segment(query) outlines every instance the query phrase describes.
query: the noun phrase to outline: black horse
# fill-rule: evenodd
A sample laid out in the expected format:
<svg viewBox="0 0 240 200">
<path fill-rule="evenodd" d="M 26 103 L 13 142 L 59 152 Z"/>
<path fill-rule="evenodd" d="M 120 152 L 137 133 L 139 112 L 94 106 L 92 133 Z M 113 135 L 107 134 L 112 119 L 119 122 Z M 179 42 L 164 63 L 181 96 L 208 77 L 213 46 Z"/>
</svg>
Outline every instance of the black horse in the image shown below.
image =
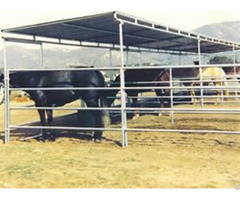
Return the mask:
<svg viewBox="0 0 240 200">
<path fill-rule="evenodd" d="M 79 71 L 48 71 L 26 72 L 17 72 L 10 75 L 10 84 L 12 87 L 25 88 L 38 88 L 40 89 L 34 90 L 24 90 L 29 94 L 31 99 L 35 102 L 36 107 L 58 107 L 74 101 L 81 98 L 85 102 L 88 107 L 107 107 L 107 103 L 105 93 L 101 90 L 96 90 L 100 87 L 105 87 L 105 81 L 103 76 L 100 71 L 94 70 L 81 70 Z M 38 109 L 42 126 L 46 126 L 47 124 L 51 127 L 53 120 L 53 110 Z M 100 128 L 104 126 L 103 120 L 103 116 L 107 111 L 93 110 L 93 115 L 95 118 L 96 127 Z M 102 138 L 102 130 L 96 130 L 94 134 L 94 138 L 95 142 L 100 142 Z M 70 88 L 66 90 L 44 90 L 40 88 L 50 88 L 53 87 Z M 48 136 L 47 131 L 43 128 L 41 140 L 45 140 Z M 82 90 L 74 90 L 74 87 L 92 88 L 96 88 L 97 89 Z M 53 134 L 50 133 L 50 139 L 54 140 Z M 46 119 L 45 114 L 47 114 L 47 122 Z"/>
<path fill-rule="evenodd" d="M 4 101 L 4 79 L 3 81 L 4 77 L 3 74 L 0 74 L 0 106 Z"/>
<path fill-rule="evenodd" d="M 153 90 L 151 89 L 144 89 L 144 87 L 165 87 L 167 88 L 163 88 L 155 89 L 154 90 L 157 96 L 162 98 L 159 98 L 161 107 L 170 107 L 171 103 L 170 94 L 170 90 L 166 87 L 170 87 L 170 77 L 169 70 L 163 69 L 135 69 L 131 70 L 127 70 L 124 72 L 125 80 L 125 87 L 140 87 L 136 89 L 129 89 L 125 90 L 129 98 L 132 99 L 132 107 L 137 107 L 137 100 L 138 93 L 147 92 Z M 117 92 L 118 94 L 119 89 L 113 89 L 108 91 L 108 106 L 109 106 L 114 102 Z M 120 87 L 120 75 L 118 75 L 115 79 L 110 85 L 109 87 Z M 134 111 L 134 117 L 136 117 L 138 113 Z M 163 103 L 166 102 L 166 104 Z"/>
</svg>

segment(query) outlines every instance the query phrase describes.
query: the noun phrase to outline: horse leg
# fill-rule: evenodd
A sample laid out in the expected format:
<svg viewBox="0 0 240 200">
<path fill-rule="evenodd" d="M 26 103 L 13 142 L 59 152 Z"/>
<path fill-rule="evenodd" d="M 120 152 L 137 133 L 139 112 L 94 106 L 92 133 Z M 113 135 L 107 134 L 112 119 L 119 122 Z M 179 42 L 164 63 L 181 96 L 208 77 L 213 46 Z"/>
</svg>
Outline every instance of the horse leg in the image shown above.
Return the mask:
<svg viewBox="0 0 240 200">
<path fill-rule="evenodd" d="M 111 119 L 109 114 L 109 110 L 102 110 L 101 113 L 103 124 L 104 127 L 106 127 L 110 125 L 111 123 Z M 100 99 L 99 107 L 106 108 L 108 108 L 109 107 L 108 102 L 106 96 L 102 96 Z"/>
<path fill-rule="evenodd" d="M 165 90 L 164 95 L 167 97 L 164 98 L 164 102 L 166 99 L 167 104 L 166 102 L 166 108 L 171 108 L 172 101 L 171 100 L 171 93 L 170 95 L 171 91 L 170 89 L 165 89 L 164 92 Z M 167 110 L 166 115 L 168 115 L 169 117 L 170 114 Z"/>
<path fill-rule="evenodd" d="M 138 93 L 134 91 L 128 91 L 128 96 L 132 96 L 133 97 L 132 100 L 132 106 L 133 108 L 137 108 L 137 103 L 138 99 L 137 96 L 138 98 Z M 137 119 L 140 115 L 139 111 L 138 110 L 134 110 L 133 113 L 133 119 L 132 117 L 133 120 Z"/>
<path fill-rule="evenodd" d="M 157 96 L 161 96 L 160 101 L 160 108 L 165 108 L 163 107 L 170 108 L 171 106 L 171 101 L 170 94 L 170 90 L 166 89 L 165 90 L 159 89 L 161 90 L 157 90 L 155 91 Z M 159 114 L 159 116 L 164 115 L 170 116 L 168 115 L 170 115 L 168 111 L 160 111 Z M 164 103 L 165 101 L 166 103 L 166 104 Z"/>
<path fill-rule="evenodd" d="M 43 127 L 46 126 L 45 110 L 39 109 L 38 111 L 40 118 L 41 124 Z M 43 135 L 39 137 L 39 140 L 45 142 L 46 136 L 46 130 L 45 129 L 41 129 L 41 134 Z"/>
<path fill-rule="evenodd" d="M 47 120 L 48 126 L 52 126 L 53 120 L 53 110 L 46 110 L 47 116 Z M 49 131 L 49 138 L 47 138 L 51 141 L 55 141 L 55 138 L 54 131 Z"/>
<path fill-rule="evenodd" d="M 195 92 L 194 88 L 191 88 L 189 94 L 190 92 L 191 102 L 194 106 L 195 105 L 197 101 L 195 96 Z M 197 84 L 193 82 L 191 85 L 191 87 L 193 87 Z"/>
<path fill-rule="evenodd" d="M 225 96 L 224 100 L 227 101 L 228 99 L 228 94 L 229 96 L 228 89 L 224 89 L 224 96 Z M 224 85 L 225 86 L 227 86 L 225 82 Z"/>
<path fill-rule="evenodd" d="M 133 118 L 132 119 L 134 120 L 140 117 L 140 112 L 138 110 L 134 110 L 133 113 Z M 133 108 L 137 108 L 137 98 L 133 98 L 132 101 L 132 106 Z M 136 96 L 138 95 L 134 96 L 134 97 L 138 97 Z"/>
<path fill-rule="evenodd" d="M 156 96 L 161 98 L 159 98 L 160 104 L 160 108 L 164 108 L 164 102 L 163 93 L 162 89 L 157 89 L 159 90 L 155 90 Z M 161 116 L 163 112 L 163 111 L 160 110 L 158 114 L 158 116 Z"/>
<path fill-rule="evenodd" d="M 95 116 L 96 123 L 95 127 L 97 128 L 101 128 L 105 125 L 103 125 L 102 114 L 101 110 L 93 110 L 92 112 L 93 116 Z M 85 101 L 87 105 L 87 107 L 91 107 L 95 108 L 99 107 L 100 103 L 97 98 L 91 98 L 91 100 Z M 98 143 L 100 143 L 102 139 L 102 130 L 95 130 L 94 133 L 94 137 L 93 137 L 95 142 Z"/>
<path fill-rule="evenodd" d="M 51 110 L 46 110 L 47 114 L 47 122 L 49 126 L 51 126 L 53 122 L 53 111 Z"/>
<path fill-rule="evenodd" d="M 42 107 L 46 106 L 46 96 L 43 91 L 39 91 L 39 90 L 32 93 L 32 98 L 34 99 L 36 107 Z M 38 109 L 38 112 L 39 114 L 42 127 L 45 127 L 46 125 L 46 120 L 45 111 L 47 110 L 42 109 Z M 47 133 L 47 130 L 43 128 L 42 130 L 41 128 L 41 132 L 42 136 L 38 140 L 45 141 Z"/>
<path fill-rule="evenodd" d="M 226 87 L 223 91 L 223 95 L 226 97 L 222 98 L 226 101 L 228 100 L 227 95 L 228 97 L 228 89 Z M 224 80 L 223 85 L 223 86 L 227 86 L 227 84 Z"/>
<path fill-rule="evenodd" d="M 217 98 L 215 102 L 215 104 L 219 104 L 221 98 L 220 97 L 222 94 L 222 90 L 221 89 L 217 89 L 216 92 Z M 214 83 L 216 87 L 220 86 L 220 83 Z"/>
</svg>

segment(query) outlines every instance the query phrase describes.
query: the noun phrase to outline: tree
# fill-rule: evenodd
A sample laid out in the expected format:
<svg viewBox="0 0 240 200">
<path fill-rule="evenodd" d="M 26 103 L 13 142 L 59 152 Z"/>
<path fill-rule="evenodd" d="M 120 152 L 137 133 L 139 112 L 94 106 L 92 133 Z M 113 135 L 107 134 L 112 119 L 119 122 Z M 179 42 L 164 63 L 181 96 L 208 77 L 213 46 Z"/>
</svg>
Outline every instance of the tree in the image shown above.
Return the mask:
<svg viewBox="0 0 240 200">
<path fill-rule="evenodd" d="M 227 56 L 216 56 L 212 58 L 211 58 L 209 62 L 211 64 L 233 64 L 233 59 Z"/>
<path fill-rule="evenodd" d="M 233 64 L 233 59 L 231 57 L 225 56 L 216 56 L 212 58 L 211 58 L 209 62 L 211 64 Z M 226 72 L 224 73 L 228 73 L 232 71 L 232 67 L 222 67 L 222 69 Z"/>
</svg>

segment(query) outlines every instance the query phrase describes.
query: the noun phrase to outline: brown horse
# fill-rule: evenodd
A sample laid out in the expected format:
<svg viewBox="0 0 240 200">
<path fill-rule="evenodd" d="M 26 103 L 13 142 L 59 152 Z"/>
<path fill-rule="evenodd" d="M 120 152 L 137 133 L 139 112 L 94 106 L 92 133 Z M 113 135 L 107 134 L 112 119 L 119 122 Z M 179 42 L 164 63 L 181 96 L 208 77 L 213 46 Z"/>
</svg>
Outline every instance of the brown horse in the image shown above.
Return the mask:
<svg viewBox="0 0 240 200">
<path fill-rule="evenodd" d="M 125 86 L 128 87 L 139 87 L 136 89 L 127 89 L 125 90 L 128 96 L 132 101 L 132 107 L 137 107 L 138 95 L 140 93 L 152 91 L 153 90 L 148 88 L 151 87 L 169 87 L 170 83 L 170 79 L 169 70 L 161 69 L 138 69 L 134 70 L 126 70 L 125 73 Z M 165 106 L 169 108 L 171 104 L 170 93 L 170 89 L 166 88 L 160 88 L 158 89 L 154 89 L 156 96 L 161 97 L 160 99 L 159 97 L 160 102 L 160 106 L 161 108 Z M 108 99 L 108 104 L 109 106 L 113 103 L 116 98 L 116 95 L 119 91 L 119 89 L 112 89 L 114 90 L 109 90 L 107 96 L 109 97 L 113 97 Z M 118 75 L 109 87 L 120 87 L 120 75 Z M 134 112 L 134 117 L 138 116 L 138 112 Z M 145 90 L 144 87 L 148 87 Z M 166 100 L 166 104 L 164 104 L 165 102 Z"/>
<path fill-rule="evenodd" d="M 191 85 L 196 78 L 199 72 L 199 69 L 197 68 L 186 67 L 184 68 L 173 68 L 172 70 L 172 74 L 173 78 L 175 78 L 179 79 L 184 86 L 191 86 Z"/>
<path fill-rule="evenodd" d="M 159 97 L 160 105 L 161 108 L 166 107 L 170 107 L 171 105 L 170 90 L 169 86 L 170 86 L 170 69 L 153 69 L 134 69 L 133 70 L 129 69 L 125 71 L 125 87 L 138 87 L 138 89 L 127 89 L 126 92 L 128 96 L 132 101 L 132 107 L 137 107 L 138 94 L 140 93 L 152 91 L 151 89 L 144 89 L 144 87 L 163 87 L 165 88 L 154 89 L 157 97 Z M 173 78 L 181 78 L 181 83 L 186 86 L 190 86 L 193 82 L 192 79 L 197 76 L 199 70 L 196 68 L 185 67 L 185 68 L 180 67 L 178 68 L 172 68 L 172 74 Z M 108 105 L 110 106 L 114 101 L 119 90 L 120 89 L 114 89 L 107 92 L 109 97 L 113 97 L 108 99 Z M 120 75 L 118 75 L 112 83 L 111 83 L 109 87 L 120 87 Z M 135 112 L 134 115 L 135 117 L 137 112 Z"/>
<path fill-rule="evenodd" d="M 240 81 L 240 67 L 222 67 L 222 68 L 226 74 L 228 80 L 229 79 L 237 79 L 239 83 Z"/>
<path fill-rule="evenodd" d="M 227 82 L 229 86 L 237 87 L 235 86 L 239 87 L 240 81 L 240 67 L 238 66 L 236 67 L 223 67 L 221 68 L 225 71 L 226 75 L 226 78 L 228 82 Z M 235 89 L 237 88 L 233 89 L 230 89 L 228 90 L 229 94 L 234 95 L 238 95 L 239 93 L 239 89 Z"/>
</svg>

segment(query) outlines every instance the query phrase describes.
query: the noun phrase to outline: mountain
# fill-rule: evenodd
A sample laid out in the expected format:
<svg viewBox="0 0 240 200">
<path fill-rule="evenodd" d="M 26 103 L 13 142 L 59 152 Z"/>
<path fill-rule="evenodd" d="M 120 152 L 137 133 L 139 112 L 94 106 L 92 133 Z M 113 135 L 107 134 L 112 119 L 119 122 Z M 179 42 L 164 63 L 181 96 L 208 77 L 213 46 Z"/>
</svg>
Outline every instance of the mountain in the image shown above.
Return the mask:
<svg viewBox="0 0 240 200">
<path fill-rule="evenodd" d="M 233 21 L 229 22 L 226 22 L 210 24 L 203 26 L 192 31 L 198 33 L 213 37 L 215 38 L 227 40 L 240 43 L 240 21 Z"/>
<path fill-rule="evenodd" d="M 110 65 L 109 56 L 110 58 L 109 49 L 90 48 L 86 48 L 80 47 L 76 48 L 60 47 L 52 46 L 54 47 L 44 49 L 43 56 L 43 66 L 47 68 L 60 68 L 74 66 L 86 66 L 103 67 L 107 67 Z M 19 45 L 9 45 L 7 48 L 7 64 L 12 68 L 33 68 L 40 67 L 40 49 L 36 48 L 28 48 L 24 46 L 19 47 Z M 160 56 L 156 54 L 152 54 L 142 53 L 142 58 L 143 62 L 148 63 L 154 62 L 155 63 L 160 63 L 169 64 L 170 61 L 167 55 Z M 139 53 L 129 53 L 129 64 L 140 64 L 140 58 Z M 120 64 L 121 57 L 119 51 L 112 51 L 112 65 L 115 66 Z M 0 56 L 0 69 L 3 68 L 3 56 Z M 2 50 L 0 50 L 0 55 L 2 55 Z"/>
<path fill-rule="evenodd" d="M 85 48 L 69 48 L 56 46 L 44 48 L 43 61 L 43 65 L 47 68 L 54 68 L 71 66 L 84 65 L 98 67 L 105 67 L 109 66 L 109 49 Z M 7 48 L 7 59 L 8 65 L 12 68 L 33 68 L 40 67 L 40 49 L 37 47 L 33 47 L 29 48 L 26 46 L 22 46 L 10 44 Z M 240 21 L 234 21 L 232 22 L 226 22 L 206 25 L 191 31 L 217 38 L 227 40 L 238 42 L 240 43 Z M 171 64 L 179 64 L 179 57 L 174 55 L 142 53 L 141 59 L 143 63 L 154 63 L 166 65 Z M 140 55 L 137 53 L 130 53 L 129 60 L 129 64 L 140 64 Z M 113 66 L 119 65 L 120 61 L 120 55 L 119 51 L 112 51 L 112 62 Z M 192 63 L 192 56 L 188 57 L 181 58 L 181 64 L 187 64 Z M 0 56 L 0 69 L 3 68 L 3 56 Z M 0 55 L 2 55 L 2 50 L 0 50 Z"/>
</svg>

